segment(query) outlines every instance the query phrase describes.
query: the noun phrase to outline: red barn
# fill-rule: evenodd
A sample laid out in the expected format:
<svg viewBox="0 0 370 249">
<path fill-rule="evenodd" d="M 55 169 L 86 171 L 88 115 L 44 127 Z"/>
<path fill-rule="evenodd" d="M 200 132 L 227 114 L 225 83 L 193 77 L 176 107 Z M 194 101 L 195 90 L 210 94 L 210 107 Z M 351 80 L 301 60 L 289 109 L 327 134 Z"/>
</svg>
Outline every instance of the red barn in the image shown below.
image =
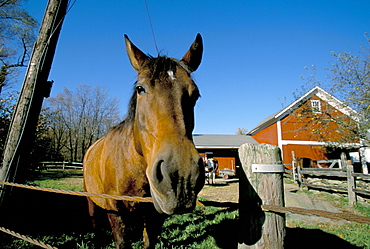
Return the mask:
<svg viewBox="0 0 370 249">
<path fill-rule="evenodd" d="M 296 157 L 307 158 L 314 160 L 324 160 L 329 159 L 327 149 L 329 144 L 338 148 L 359 148 L 361 143 L 357 140 L 344 143 L 339 140 L 345 135 L 345 131 L 334 122 L 317 122 L 312 124 L 313 115 L 320 115 L 325 112 L 326 113 L 330 112 L 332 117 L 337 118 L 346 119 L 348 123 L 355 125 L 353 118 L 357 116 L 356 111 L 346 106 L 340 101 L 319 87 L 314 88 L 287 107 L 265 119 L 248 133 L 259 143 L 264 143 L 279 146 L 282 152 L 283 164 L 292 164 L 292 151 Z M 324 121 L 325 117 L 322 114 L 322 120 Z"/>
</svg>

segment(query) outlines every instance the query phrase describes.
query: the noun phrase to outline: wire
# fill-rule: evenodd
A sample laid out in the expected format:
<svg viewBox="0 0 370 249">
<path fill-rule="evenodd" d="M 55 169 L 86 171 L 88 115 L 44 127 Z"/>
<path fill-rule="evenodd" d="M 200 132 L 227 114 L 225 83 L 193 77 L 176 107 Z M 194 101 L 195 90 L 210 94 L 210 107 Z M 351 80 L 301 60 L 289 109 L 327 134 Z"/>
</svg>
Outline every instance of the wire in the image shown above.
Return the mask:
<svg viewBox="0 0 370 249">
<path fill-rule="evenodd" d="M 70 13 L 69 12 L 73 7 L 77 0 L 73 0 L 73 3 L 72 0 L 69 0 L 67 9 L 66 14 Z"/>
<path fill-rule="evenodd" d="M 156 40 L 154 31 L 151 19 L 149 10 L 148 5 L 146 0 L 144 0 L 145 4 L 148 17 L 149 21 L 152 34 L 154 42 L 155 47 L 158 55 L 159 55 L 159 51 Z"/>
</svg>

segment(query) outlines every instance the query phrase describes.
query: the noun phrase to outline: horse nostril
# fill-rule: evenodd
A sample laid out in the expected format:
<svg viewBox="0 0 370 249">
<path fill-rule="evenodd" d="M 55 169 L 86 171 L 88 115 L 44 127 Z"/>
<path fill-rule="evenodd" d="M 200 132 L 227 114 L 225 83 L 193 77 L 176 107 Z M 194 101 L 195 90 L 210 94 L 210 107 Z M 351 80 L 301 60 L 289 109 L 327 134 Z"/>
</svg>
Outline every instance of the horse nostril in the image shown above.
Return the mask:
<svg viewBox="0 0 370 249">
<path fill-rule="evenodd" d="M 162 182 L 163 178 L 162 166 L 164 161 L 162 160 L 160 160 L 157 165 L 155 173 L 157 181 L 158 181 L 158 183 Z"/>
</svg>

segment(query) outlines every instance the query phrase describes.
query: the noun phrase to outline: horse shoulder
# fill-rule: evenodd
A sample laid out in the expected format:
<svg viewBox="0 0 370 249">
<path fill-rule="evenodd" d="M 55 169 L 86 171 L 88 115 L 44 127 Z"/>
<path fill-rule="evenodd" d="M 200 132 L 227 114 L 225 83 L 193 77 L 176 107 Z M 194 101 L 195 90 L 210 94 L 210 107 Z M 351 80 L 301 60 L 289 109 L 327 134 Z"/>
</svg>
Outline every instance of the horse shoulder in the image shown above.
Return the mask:
<svg viewBox="0 0 370 249">
<path fill-rule="evenodd" d="M 110 154 L 110 159 L 106 162 L 109 169 L 109 175 L 106 175 L 106 182 L 115 182 L 114 187 L 110 184 L 111 189 L 109 191 L 116 194 L 123 195 L 130 195 L 143 196 L 147 194 L 144 190 L 148 184 L 148 181 L 146 177 L 146 169 L 143 157 L 138 154 L 135 148 L 132 133 L 131 135 L 128 130 L 126 133 L 120 133 L 119 136 L 115 135 L 109 136 L 110 144 L 109 152 Z"/>
<path fill-rule="evenodd" d="M 91 146 L 85 154 L 84 163 L 84 182 L 86 191 L 94 193 L 103 194 L 141 196 L 147 195 L 147 189 L 148 182 L 145 175 L 145 169 L 142 157 L 138 155 L 134 147 L 134 142 L 128 130 L 120 133 L 116 132 L 109 132 L 106 137 L 99 140 Z M 91 198 L 97 205 L 105 209 L 112 210 L 117 210 L 116 203 L 114 200 L 101 198 Z"/>
</svg>

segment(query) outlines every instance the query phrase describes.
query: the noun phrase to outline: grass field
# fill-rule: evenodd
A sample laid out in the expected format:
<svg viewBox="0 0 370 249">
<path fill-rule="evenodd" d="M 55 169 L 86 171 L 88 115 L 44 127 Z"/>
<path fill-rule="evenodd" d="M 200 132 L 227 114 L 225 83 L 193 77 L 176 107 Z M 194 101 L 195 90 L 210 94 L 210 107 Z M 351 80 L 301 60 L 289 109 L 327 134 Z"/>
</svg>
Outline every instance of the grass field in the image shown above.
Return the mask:
<svg viewBox="0 0 370 249">
<path fill-rule="evenodd" d="M 24 208 L 22 202 L 9 211 L 16 213 L 16 217 L 20 224 L 11 220 L 9 224 L 14 225 L 14 230 L 51 245 L 61 248 L 94 249 L 92 242 L 94 235 L 86 225 L 79 225 L 85 221 L 83 217 L 87 212 L 84 197 L 77 197 L 72 199 L 56 194 L 51 194 L 46 197 L 42 194 L 34 201 L 33 192 L 25 192 L 24 196 L 30 198 L 30 203 L 27 207 L 27 212 L 23 212 Z M 237 248 L 238 238 L 238 209 L 236 205 L 220 207 L 214 203 L 202 207 L 198 207 L 191 213 L 180 215 L 174 215 L 167 219 L 162 230 L 160 241 L 156 246 L 157 249 L 162 248 L 205 248 L 210 249 L 225 248 Z M 287 248 L 355 248 L 363 248 L 370 249 L 370 226 L 353 222 L 337 226 L 322 224 L 308 224 L 297 222 L 287 228 Z M 82 171 L 49 171 L 42 171 L 27 184 L 51 188 L 82 191 L 81 179 Z M 22 240 L 0 233 L 1 248 L 7 249 L 30 248 L 40 248 Z M 358 204 L 357 212 L 365 216 L 370 216 L 370 208 Z M 346 199 L 331 197 L 336 202 L 345 205 Z M 142 248 L 142 242 L 135 242 L 133 248 Z M 107 249 L 115 248 L 113 241 L 108 242 Z M 54 203 L 50 198 L 62 198 Z M 206 204 L 208 200 L 201 200 Z M 315 239 L 319 240 L 316 244 Z"/>
</svg>

